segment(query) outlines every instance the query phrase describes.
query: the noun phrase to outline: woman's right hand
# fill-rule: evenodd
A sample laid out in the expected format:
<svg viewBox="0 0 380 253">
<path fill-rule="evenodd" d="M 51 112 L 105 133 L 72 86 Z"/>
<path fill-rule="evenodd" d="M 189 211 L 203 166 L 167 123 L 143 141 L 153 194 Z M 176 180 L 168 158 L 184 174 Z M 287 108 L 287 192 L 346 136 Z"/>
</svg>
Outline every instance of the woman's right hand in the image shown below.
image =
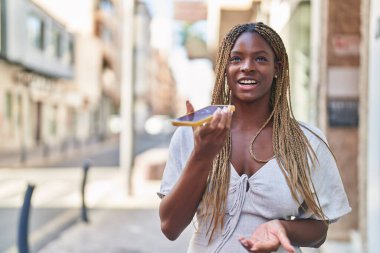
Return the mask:
<svg viewBox="0 0 380 253">
<path fill-rule="evenodd" d="M 212 159 L 219 153 L 223 146 L 228 136 L 231 125 L 232 116 L 233 112 L 229 110 L 228 105 L 223 109 L 218 109 L 213 115 L 212 119 L 208 122 L 201 126 L 193 127 L 194 133 L 194 151 L 197 158 L 205 158 Z M 192 105 L 189 101 L 186 101 L 187 114 L 195 111 Z"/>
<path fill-rule="evenodd" d="M 175 240 L 191 222 L 201 201 L 205 190 L 207 186 L 207 180 L 209 172 L 212 167 L 214 157 L 219 153 L 223 146 L 228 135 L 231 123 L 232 113 L 226 109 L 215 112 L 211 121 L 205 125 L 193 128 L 194 134 L 194 148 L 182 171 L 181 175 L 176 183 L 170 193 L 163 198 L 160 205 L 160 210 L 161 228 L 164 234 L 171 240 Z M 187 113 L 193 113 L 194 109 L 190 102 L 186 102 Z M 179 170 L 182 168 L 176 168 Z"/>
</svg>

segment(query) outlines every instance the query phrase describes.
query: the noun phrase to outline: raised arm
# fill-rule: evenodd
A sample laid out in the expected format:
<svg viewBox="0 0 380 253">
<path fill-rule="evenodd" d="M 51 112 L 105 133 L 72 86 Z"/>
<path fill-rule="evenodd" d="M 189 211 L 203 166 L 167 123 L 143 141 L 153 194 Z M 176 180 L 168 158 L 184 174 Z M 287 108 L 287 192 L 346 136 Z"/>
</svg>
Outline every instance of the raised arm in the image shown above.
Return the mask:
<svg viewBox="0 0 380 253">
<path fill-rule="evenodd" d="M 189 224 L 193 218 L 200 203 L 207 184 L 207 179 L 209 172 L 212 168 L 213 160 L 222 148 L 227 137 L 231 122 L 232 113 L 227 110 L 222 110 L 215 113 L 212 120 L 204 126 L 198 127 L 194 130 L 194 148 L 179 179 L 169 194 L 163 198 L 160 204 L 159 211 L 161 222 L 161 230 L 169 240 L 175 240 Z"/>
</svg>

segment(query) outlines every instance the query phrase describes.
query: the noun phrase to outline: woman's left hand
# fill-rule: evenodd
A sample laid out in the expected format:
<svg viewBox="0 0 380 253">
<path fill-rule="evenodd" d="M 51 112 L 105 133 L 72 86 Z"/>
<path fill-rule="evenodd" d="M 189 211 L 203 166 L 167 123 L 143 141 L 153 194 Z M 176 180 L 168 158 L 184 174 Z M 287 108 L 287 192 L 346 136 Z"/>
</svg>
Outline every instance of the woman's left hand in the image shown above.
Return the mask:
<svg viewBox="0 0 380 253">
<path fill-rule="evenodd" d="M 281 246 L 286 250 L 291 253 L 295 252 L 295 248 L 291 244 L 287 235 L 284 227 L 279 220 L 273 220 L 268 222 L 264 223 L 257 228 L 250 238 L 246 238 L 242 237 L 238 239 L 242 245 L 248 252 L 255 253 L 269 253 L 277 250 Z"/>
</svg>

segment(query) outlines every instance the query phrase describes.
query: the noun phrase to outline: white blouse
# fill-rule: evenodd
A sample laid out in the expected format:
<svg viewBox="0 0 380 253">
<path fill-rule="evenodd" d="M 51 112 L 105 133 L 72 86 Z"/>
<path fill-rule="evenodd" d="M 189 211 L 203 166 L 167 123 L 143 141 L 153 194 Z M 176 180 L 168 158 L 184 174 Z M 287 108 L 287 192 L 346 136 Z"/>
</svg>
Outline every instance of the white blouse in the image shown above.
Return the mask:
<svg viewBox="0 0 380 253">
<path fill-rule="evenodd" d="M 250 177 L 244 174 L 239 176 L 231 163 L 230 165 L 231 173 L 230 182 L 226 205 L 226 212 L 224 218 L 224 228 L 216 233 L 213 240 L 209 243 L 209 235 L 206 235 L 207 226 L 200 226 L 209 222 L 203 223 L 204 216 L 197 210 L 197 227 L 189 245 L 188 253 L 214 253 L 221 252 L 230 253 L 247 252 L 241 245 L 238 239 L 241 235 L 249 238 L 259 225 L 273 219 L 304 219 L 309 218 L 318 219 L 310 210 L 304 211 L 293 198 L 284 176 L 275 158 L 269 161 L 254 174 Z M 326 141 L 324 136 L 319 129 L 310 126 L 302 123 L 301 126 L 317 156 L 316 168 L 312 168 L 312 180 L 323 211 L 328 218 L 329 222 L 334 222 L 339 218 L 351 211 L 335 160 L 331 153 L 322 141 L 303 126 L 305 126 Z M 159 194 L 161 197 L 168 194 L 178 180 L 194 146 L 192 127 L 179 127 L 174 134 L 169 149 L 169 156 L 164 173 Z M 281 247 L 277 252 L 285 252 Z M 299 197 L 300 203 L 302 203 L 301 197 Z"/>
</svg>

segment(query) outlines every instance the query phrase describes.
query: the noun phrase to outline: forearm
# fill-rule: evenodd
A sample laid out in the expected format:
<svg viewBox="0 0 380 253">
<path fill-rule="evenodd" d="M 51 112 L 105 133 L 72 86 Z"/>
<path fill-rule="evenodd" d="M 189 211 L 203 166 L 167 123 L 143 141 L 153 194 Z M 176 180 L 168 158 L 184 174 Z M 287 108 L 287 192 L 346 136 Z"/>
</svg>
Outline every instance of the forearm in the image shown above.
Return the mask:
<svg viewBox="0 0 380 253">
<path fill-rule="evenodd" d="M 212 166 L 212 159 L 198 159 L 196 155 L 192 153 L 189 159 L 187 166 L 185 167 L 182 175 L 170 193 L 162 199 L 159 210 L 161 222 L 161 228 L 164 234 L 171 240 L 175 240 L 188 225 L 192 220 L 204 193 L 207 183 L 208 172 L 209 172 Z"/>
<path fill-rule="evenodd" d="M 292 244 L 292 245 L 304 247 L 317 247 L 321 246 L 324 242 L 326 238 L 328 227 L 329 226 L 322 221 L 318 220 L 307 219 L 309 220 L 282 220 L 280 221 L 284 227 L 286 231 L 288 237 Z"/>
</svg>

